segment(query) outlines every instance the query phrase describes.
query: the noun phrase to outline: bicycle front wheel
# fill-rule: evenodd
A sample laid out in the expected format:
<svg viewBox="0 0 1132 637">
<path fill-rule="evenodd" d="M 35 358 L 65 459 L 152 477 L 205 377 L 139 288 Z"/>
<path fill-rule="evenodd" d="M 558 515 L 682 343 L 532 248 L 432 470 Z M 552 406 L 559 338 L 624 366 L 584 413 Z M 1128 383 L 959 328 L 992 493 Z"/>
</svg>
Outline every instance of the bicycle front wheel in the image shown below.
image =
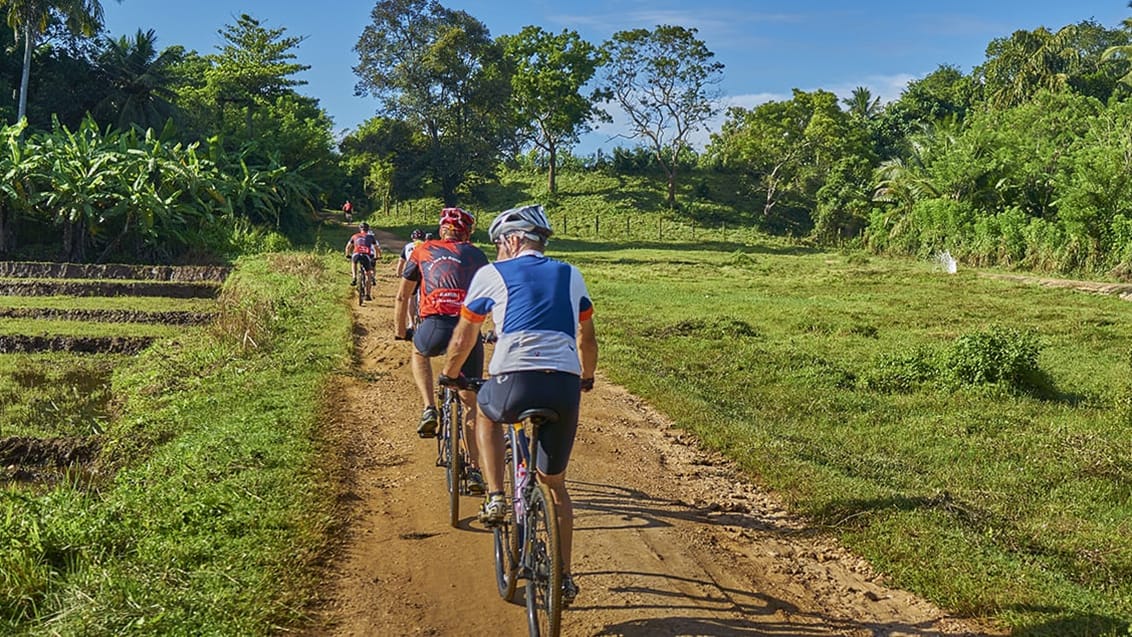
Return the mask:
<svg viewBox="0 0 1132 637">
<path fill-rule="evenodd" d="M 450 523 L 453 527 L 458 526 L 459 518 L 459 507 L 460 487 L 463 468 L 462 457 L 460 446 L 460 426 L 461 410 L 457 401 L 449 401 L 444 404 L 442 415 L 442 426 L 444 433 L 445 449 L 444 454 L 447 460 L 446 471 L 446 481 L 449 495 Z"/>
<path fill-rule="evenodd" d="M 532 491 L 526 516 L 524 561 L 528 574 L 525 590 L 529 630 L 531 637 L 555 637 L 559 635 L 562 606 L 561 602 L 562 572 L 557 521 L 554 508 L 546 486 L 540 484 Z"/>
</svg>

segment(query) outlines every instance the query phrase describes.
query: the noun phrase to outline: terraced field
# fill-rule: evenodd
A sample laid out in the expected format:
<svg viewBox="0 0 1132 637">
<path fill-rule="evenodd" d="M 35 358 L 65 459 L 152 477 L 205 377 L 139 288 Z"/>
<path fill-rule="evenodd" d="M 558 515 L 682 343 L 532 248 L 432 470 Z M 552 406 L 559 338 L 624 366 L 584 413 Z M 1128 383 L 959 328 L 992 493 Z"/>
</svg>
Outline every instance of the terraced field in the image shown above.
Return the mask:
<svg viewBox="0 0 1132 637">
<path fill-rule="evenodd" d="M 229 270 L 219 267 L 184 267 L 2 262 L 0 266 L 0 486 L 49 483 L 79 469 L 97 455 L 101 431 L 113 414 L 114 399 L 111 383 L 114 367 L 123 359 L 186 327 L 210 322 L 217 293 Z"/>
</svg>

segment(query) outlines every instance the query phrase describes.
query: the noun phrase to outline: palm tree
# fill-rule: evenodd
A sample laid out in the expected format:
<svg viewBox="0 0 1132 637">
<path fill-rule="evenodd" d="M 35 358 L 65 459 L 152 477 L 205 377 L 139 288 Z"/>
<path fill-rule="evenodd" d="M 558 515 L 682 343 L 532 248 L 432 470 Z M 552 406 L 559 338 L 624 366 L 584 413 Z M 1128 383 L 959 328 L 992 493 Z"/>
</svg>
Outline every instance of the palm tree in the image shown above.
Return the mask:
<svg viewBox="0 0 1132 637">
<path fill-rule="evenodd" d="M 861 86 L 857 86 L 852 92 L 850 97 L 842 99 L 842 103 L 848 108 L 848 112 L 855 117 L 864 120 L 869 120 L 876 116 L 880 111 L 881 98 L 872 96 L 871 92 L 867 87 Z"/>
<path fill-rule="evenodd" d="M 1110 47 L 1103 52 L 1101 59 L 1103 61 L 1114 59 L 1126 60 L 1127 61 L 1132 60 L 1132 45 L 1120 45 Z M 1127 73 L 1120 78 L 1121 82 L 1132 85 L 1132 64 Z M 1127 18 L 1123 22 L 1125 31 L 1132 31 L 1132 18 Z M 1132 9 L 1132 2 L 1128 2 L 1128 6 Z"/>
<path fill-rule="evenodd" d="M 109 86 L 108 94 L 95 109 L 104 122 L 113 119 L 118 128 L 127 128 L 133 123 L 144 129 L 149 128 L 160 128 L 175 111 L 173 101 L 177 95 L 172 87 L 174 81 L 172 66 L 176 61 L 177 53 L 168 49 L 158 54 L 155 46 L 156 38 L 153 30 L 143 32 L 139 29 L 132 40 L 123 35 L 120 39 L 105 38 L 105 48 L 98 56 L 98 68 L 106 76 Z"/>
<path fill-rule="evenodd" d="M 6 14 L 7 23 L 15 32 L 17 39 L 22 37 L 24 41 L 24 54 L 17 117 L 18 122 L 26 116 L 27 95 L 30 78 L 30 69 L 32 53 L 36 45 L 36 38 L 46 32 L 54 17 L 59 16 L 72 33 L 91 36 L 102 27 L 103 9 L 99 0 L 0 0 L 0 10 Z"/>
</svg>

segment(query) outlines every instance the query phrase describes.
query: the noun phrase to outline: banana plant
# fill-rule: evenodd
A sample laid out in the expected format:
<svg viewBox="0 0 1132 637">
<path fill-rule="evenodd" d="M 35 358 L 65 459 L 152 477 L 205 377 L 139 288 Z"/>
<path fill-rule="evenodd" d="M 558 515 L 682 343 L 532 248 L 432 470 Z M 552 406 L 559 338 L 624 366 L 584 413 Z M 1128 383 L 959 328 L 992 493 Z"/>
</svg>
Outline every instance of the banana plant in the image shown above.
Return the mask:
<svg viewBox="0 0 1132 637">
<path fill-rule="evenodd" d="M 36 175 L 41 163 L 42 156 L 38 151 L 36 143 L 22 138 L 27 122 L 22 120 L 17 125 L 4 127 L 0 135 L 0 143 L 4 144 L 0 152 L 0 255 L 7 256 L 14 247 L 15 230 L 21 218 L 30 214 L 36 203 L 39 193 L 36 187 L 37 180 Z"/>
</svg>

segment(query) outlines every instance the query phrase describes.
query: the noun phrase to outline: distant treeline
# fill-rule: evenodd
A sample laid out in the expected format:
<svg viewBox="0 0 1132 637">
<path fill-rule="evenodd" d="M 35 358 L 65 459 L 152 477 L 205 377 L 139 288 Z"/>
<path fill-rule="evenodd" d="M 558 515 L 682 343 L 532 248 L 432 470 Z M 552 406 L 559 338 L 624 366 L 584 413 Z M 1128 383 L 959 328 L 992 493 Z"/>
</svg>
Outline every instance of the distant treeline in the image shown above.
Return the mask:
<svg viewBox="0 0 1132 637">
<path fill-rule="evenodd" d="M 947 65 L 909 84 L 896 100 L 884 104 L 865 86 L 842 99 L 828 91 L 795 91 L 791 99 L 732 109 L 701 153 L 688 140 L 718 114 L 723 67 L 694 29 L 671 25 L 621 31 L 599 44 L 588 43 L 571 30 L 552 34 L 535 25 L 495 38 L 477 18 L 430 0 L 380 0 L 357 41 L 356 92 L 376 98 L 378 114 L 336 141 L 331 120 L 315 99 L 298 94 L 296 50 L 302 41 L 244 14 L 220 31 L 222 45 L 207 55 L 175 45 L 159 51 L 153 31 L 116 39 L 79 29 L 54 9 L 32 58 L 26 111 L 29 129 L 49 136 L 93 125 L 105 135 L 136 128 L 175 146 L 193 144 L 238 160 L 229 166 L 254 174 L 288 175 L 289 189 L 271 191 L 280 200 L 257 213 L 256 205 L 235 215 L 296 235 L 317 210 L 350 198 L 364 212 L 423 197 L 469 205 L 506 163 L 546 171 L 546 191 L 525 193 L 553 206 L 564 203 L 555 190 L 559 170 L 601 170 L 619 174 L 655 174 L 665 183 L 664 212 L 679 214 L 687 200 L 714 199 L 736 209 L 730 218 L 772 232 L 905 254 L 928 254 L 945 249 L 966 262 L 1066 271 L 1127 273 L 1132 265 L 1132 141 L 1128 132 L 1132 74 L 1132 18 L 1113 29 L 1089 20 L 1056 29 L 1021 30 L 988 43 L 985 61 L 968 73 Z M 11 19 L 0 29 L 0 113 L 14 122 L 21 106 L 7 95 L 23 95 L 22 22 Z M 633 146 L 578 158 L 569 151 L 596 123 L 609 119 L 607 104 L 629 115 Z M 67 257 L 87 256 L 76 244 L 106 250 L 106 234 L 87 223 L 85 240 L 65 239 Z M 64 231 L 75 222 L 54 209 L 42 213 Z M 0 206 L 3 215 L 25 214 L 17 198 Z M 726 197 L 706 185 L 727 181 Z"/>
</svg>

